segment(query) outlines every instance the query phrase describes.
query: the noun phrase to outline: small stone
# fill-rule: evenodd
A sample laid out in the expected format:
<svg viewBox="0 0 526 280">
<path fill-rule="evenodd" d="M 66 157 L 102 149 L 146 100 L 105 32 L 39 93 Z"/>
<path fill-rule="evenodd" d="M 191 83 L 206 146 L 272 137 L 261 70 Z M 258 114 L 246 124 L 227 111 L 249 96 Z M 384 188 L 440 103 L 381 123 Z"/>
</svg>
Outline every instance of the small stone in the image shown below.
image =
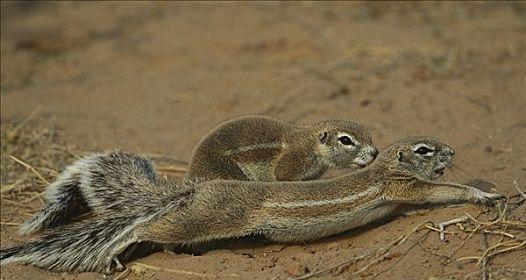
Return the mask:
<svg viewBox="0 0 526 280">
<path fill-rule="evenodd" d="M 365 99 L 361 101 L 360 104 L 361 107 L 366 107 L 372 102 L 368 99 Z"/>
<path fill-rule="evenodd" d="M 310 269 L 306 266 L 302 264 L 292 264 L 285 269 L 285 272 L 289 275 L 296 277 L 298 277 L 310 272 Z"/>
<path fill-rule="evenodd" d="M 128 266 L 131 271 L 136 274 L 140 275 L 144 275 L 146 273 L 147 269 L 139 265 L 133 264 L 132 262 L 132 264 Z"/>
</svg>

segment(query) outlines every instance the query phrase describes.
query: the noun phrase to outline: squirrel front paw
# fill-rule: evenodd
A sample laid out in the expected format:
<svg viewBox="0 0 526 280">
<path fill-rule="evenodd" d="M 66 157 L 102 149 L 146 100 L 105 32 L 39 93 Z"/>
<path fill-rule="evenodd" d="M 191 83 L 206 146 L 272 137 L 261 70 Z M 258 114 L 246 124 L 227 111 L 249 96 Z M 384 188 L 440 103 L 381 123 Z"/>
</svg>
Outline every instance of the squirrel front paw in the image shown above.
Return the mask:
<svg viewBox="0 0 526 280">
<path fill-rule="evenodd" d="M 472 189 L 473 193 L 472 202 L 480 204 L 491 205 L 493 205 L 495 201 L 506 198 L 505 197 L 505 196 L 501 194 L 497 193 L 491 193 L 485 192 L 475 188 Z"/>
</svg>

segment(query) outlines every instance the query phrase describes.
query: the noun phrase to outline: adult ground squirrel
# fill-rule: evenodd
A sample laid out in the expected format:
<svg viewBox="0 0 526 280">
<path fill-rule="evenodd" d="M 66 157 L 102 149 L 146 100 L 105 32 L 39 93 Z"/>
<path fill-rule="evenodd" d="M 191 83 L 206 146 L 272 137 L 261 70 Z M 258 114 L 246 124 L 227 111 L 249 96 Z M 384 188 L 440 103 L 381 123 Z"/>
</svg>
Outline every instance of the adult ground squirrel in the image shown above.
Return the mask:
<svg viewBox="0 0 526 280">
<path fill-rule="evenodd" d="M 280 120 L 263 116 L 250 115 L 229 120 L 216 127 L 201 140 L 193 154 L 187 177 L 201 180 L 222 179 L 261 181 L 284 181 L 305 180 L 318 178 L 330 167 L 363 167 L 371 163 L 378 153 L 372 142 L 371 137 L 364 127 L 354 122 L 339 120 L 324 121 L 310 126 L 296 126 Z M 89 194 L 89 188 L 91 175 L 87 166 L 101 155 L 93 154 L 68 167 L 46 191 L 47 205 L 22 225 L 19 231 L 22 234 L 31 234 L 41 230 L 58 226 L 80 215 L 90 211 L 97 212 L 101 206 L 94 208 L 89 205 L 98 204 L 87 200 L 98 197 Z M 102 197 L 107 195 L 98 194 Z"/>
<path fill-rule="evenodd" d="M 225 180 L 215 180 L 198 183 L 186 183 L 178 186 L 168 182 L 156 179 L 148 161 L 138 156 L 116 152 L 99 155 L 82 166 L 90 171 L 90 194 L 95 196 L 103 188 L 102 197 L 93 200 L 112 206 L 101 210 L 97 216 L 45 233 L 42 237 L 22 245 L 0 250 L 0 262 L 4 264 L 19 261 L 55 271 L 89 271 L 110 272 L 114 267 L 123 268 L 118 259 L 119 255 L 135 248 L 137 243 L 144 242 L 187 244 L 258 234 L 279 242 L 299 242 L 317 239 L 352 229 L 403 211 L 405 205 L 426 205 L 469 202 L 476 203 L 489 203 L 504 196 L 499 194 L 487 193 L 473 187 L 454 183 L 431 181 L 442 175 L 445 168 L 452 163 L 454 152 L 449 146 L 429 137 L 413 137 L 395 143 L 382 152 L 372 164 L 361 170 L 330 179 L 310 181 L 278 182 L 260 182 Z"/>
<path fill-rule="evenodd" d="M 366 128 L 354 122 L 341 120 L 332 120 L 320 122 L 313 125 L 297 126 L 287 122 L 266 116 L 251 115 L 235 118 L 222 123 L 209 132 L 200 142 L 193 153 L 188 174 L 189 178 L 246 180 L 255 181 L 293 181 L 308 180 L 318 178 L 330 167 L 363 167 L 371 163 L 375 158 L 378 152 L 373 145 L 371 137 Z"/>
</svg>

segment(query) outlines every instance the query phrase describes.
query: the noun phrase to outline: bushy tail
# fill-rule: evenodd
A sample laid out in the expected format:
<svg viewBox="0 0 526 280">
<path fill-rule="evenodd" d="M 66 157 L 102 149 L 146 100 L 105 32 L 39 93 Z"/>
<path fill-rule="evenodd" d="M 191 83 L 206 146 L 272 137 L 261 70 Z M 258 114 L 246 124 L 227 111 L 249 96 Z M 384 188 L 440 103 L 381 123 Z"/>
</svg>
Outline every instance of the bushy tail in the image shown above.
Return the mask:
<svg viewBox="0 0 526 280">
<path fill-rule="evenodd" d="M 86 220 L 56 228 L 39 238 L 22 245 L 0 250 L 0 264 L 22 262 L 55 271 L 71 271 L 80 272 L 85 271 L 106 272 L 111 270 L 113 260 L 128 247 L 135 242 L 146 241 L 140 239 L 140 232 L 158 218 L 172 211 L 177 211 L 190 200 L 194 190 L 191 182 L 178 186 L 174 183 L 156 179 L 150 162 L 142 157 L 117 151 L 85 158 L 70 166 L 57 180 L 56 188 L 51 189 L 62 195 L 50 193 L 54 198 L 70 196 L 79 182 L 83 198 L 96 215 Z M 30 231 L 54 224 L 54 217 L 67 217 L 66 212 L 75 207 L 75 200 L 54 200 L 53 202 L 22 227 Z M 59 208 L 66 204 L 67 208 Z"/>
<path fill-rule="evenodd" d="M 45 229 L 51 229 L 68 223 L 73 219 L 92 210 L 97 215 L 109 209 L 114 210 L 121 208 L 127 208 L 137 201 L 141 202 L 139 195 L 148 188 L 155 189 L 156 179 L 151 162 L 144 157 L 116 150 L 103 153 L 91 154 L 83 157 L 67 167 L 46 190 L 47 203 L 43 208 L 21 226 L 19 233 L 23 235 L 29 235 Z"/>
<path fill-rule="evenodd" d="M 20 251 L 20 246 L 15 246 L 13 247 L 12 247 L 0 250 L 0 264 L 4 265 L 4 260 L 7 260 Z"/>
<path fill-rule="evenodd" d="M 125 248 L 130 244 L 136 241 L 134 233 L 134 229 L 141 223 L 140 219 L 134 221 L 127 217 L 117 217 L 99 217 L 93 220 L 78 223 L 60 228 L 56 231 L 45 235 L 41 238 L 22 245 L 0 250 L 0 264 L 2 265 L 14 262 L 22 262 L 54 271 L 89 271 L 104 272 L 111 269 L 112 259 L 119 254 L 118 248 Z"/>
<path fill-rule="evenodd" d="M 65 180 L 57 181 L 50 185 L 55 191 L 56 195 L 50 196 L 48 193 L 48 201 L 46 205 L 29 219 L 22 224 L 18 232 L 22 235 L 29 235 L 45 229 L 53 228 L 67 223 L 72 219 L 90 211 L 86 201 L 80 192 L 78 181 L 74 176 Z"/>
<path fill-rule="evenodd" d="M 163 192 L 144 192 L 149 197 L 142 200 L 141 207 L 133 207 L 125 211 L 109 212 L 90 219 L 61 227 L 39 238 L 22 245 L 0 250 L 0 265 L 16 262 L 22 262 L 53 271 L 62 271 L 83 272 L 88 271 L 105 273 L 111 271 L 114 260 L 131 245 L 137 242 L 146 241 L 141 239 L 140 234 L 141 230 L 146 228 L 157 219 L 172 211 L 177 211 L 188 202 L 189 197 L 194 191 L 190 188 L 172 188 L 168 186 L 162 188 Z"/>
<path fill-rule="evenodd" d="M 29 219 L 23 223 L 19 230 L 19 234 L 24 235 L 32 234 L 42 230 L 56 227 L 65 224 L 75 217 L 90 211 L 86 201 L 81 190 L 81 182 L 83 177 L 85 177 L 89 167 L 96 162 L 96 158 L 103 154 L 93 154 L 83 157 L 65 168 L 56 179 L 53 183 L 48 186 L 46 190 L 45 195 L 47 201 L 46 205 Z"/>
<path fill-rule="evenodd" d="M 151 209 L 150 213 L 138 213 L 134 215 L 116 215 L 109 217 L 100 216 L 89 220 L 62 227 L 51 233 L 46 234 L 42 237 L 22 245 L 0 250 L 0 265 L 16 262 L 22 262 L 53 271 L 90 272 L 111 272 L 114 258 L 115 259 L 131 245 L 140 241 L 139 236 L 140 229 L 148 227 L 149 223 L 166 213 L 175 210 L 181 205 L 180 201 L 173 201 L 155 211 Z"/>
</svg>

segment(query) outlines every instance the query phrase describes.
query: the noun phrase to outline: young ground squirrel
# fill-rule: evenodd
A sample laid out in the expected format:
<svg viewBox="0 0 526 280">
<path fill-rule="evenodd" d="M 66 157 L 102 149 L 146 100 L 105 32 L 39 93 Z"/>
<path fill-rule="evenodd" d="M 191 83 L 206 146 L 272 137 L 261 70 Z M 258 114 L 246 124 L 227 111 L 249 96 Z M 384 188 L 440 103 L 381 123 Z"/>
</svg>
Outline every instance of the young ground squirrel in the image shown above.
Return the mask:
<svg viewBox="0 0 526 280">
<path fill-rule="evenodd" d="M 454 151 L 448 146 L 430 137 L 412 137 L 395 143 L 382 152 L 372 164 L 361 170 L 330 179 L 310 181 L 278 182 L 260 182 L 225 180 L 216 180 L 178 185 L 156 179 L 148 161 L 138 156 L 117 152 L 102 154 L 87 161 L 81 167 L 89 170 L 89 195 L 93 195 L 94 207 L 103 205 L 99 215 L 46 233 L 40 238 L 18 246 L 0 250 L 0 262 L 4 264 L 19 261 L 55 271 L 96 271 L 109 273 L 113 268 L 123 269 L 117 257 L 136 248 L 136 243 L 145 242 L 187 244 L 258 234 L 279 242 L 299 242 L 317 239 L 349 230 L 404 211 L 404 205 L 431 205 L 453 203 L 487 203 L 503 197 L 499 194 L 487 193 L 473 187 L 454 183 L 434 182 L 452 162 Z"/>
<path fill-rule="evenodd" d="M 330 167 L 364 167 L 374 160 L 378 152 L 372 144 L 371 136 L 364 127 L 354 122 L 339 120 L 324 121 L 310 126 L 298 126 L 270 117 L 252 115 L 233 119 L 220 124 L 202 139 L 193 153 L 189 171 L 187 177 L 201 180 L 224 179 L 262 181 L 284 181 L 305 180 L 318 178 Z M 22 234 L 30 234 L 66 223 L 81 214 L 91 211 L 97 213 L 102 206 L 90 207 L 99 202 L 90 202 L 89 198 L 98 199 L 90 194 L 90 179 L 96 177 L 90 174 L 88 166 L 101 154 L 95 154 L 86 157 L 67 168 L 46 191 L 47 205 L 22 225 L 19 231 Z"/>
<path fill-rule="evenodd" d="M 255 181 L 291 181 L 310 180 L 320 177 L 329 167 L 363 167 L 371 163 L 375 158 L 378 152 L 373 145 L 371 137 L 366 128 L 354 122 L 341 120 L 332 120 L 320 122 L 313 125 L 296 126 L 284 121 L 265 116 L 251 115 L 232 119 L 222 123 L 209 132 L 200 142 L 194 152 L 192 157 L 188 174 L 190 178 L 246 180 Z"/>
</svg>

